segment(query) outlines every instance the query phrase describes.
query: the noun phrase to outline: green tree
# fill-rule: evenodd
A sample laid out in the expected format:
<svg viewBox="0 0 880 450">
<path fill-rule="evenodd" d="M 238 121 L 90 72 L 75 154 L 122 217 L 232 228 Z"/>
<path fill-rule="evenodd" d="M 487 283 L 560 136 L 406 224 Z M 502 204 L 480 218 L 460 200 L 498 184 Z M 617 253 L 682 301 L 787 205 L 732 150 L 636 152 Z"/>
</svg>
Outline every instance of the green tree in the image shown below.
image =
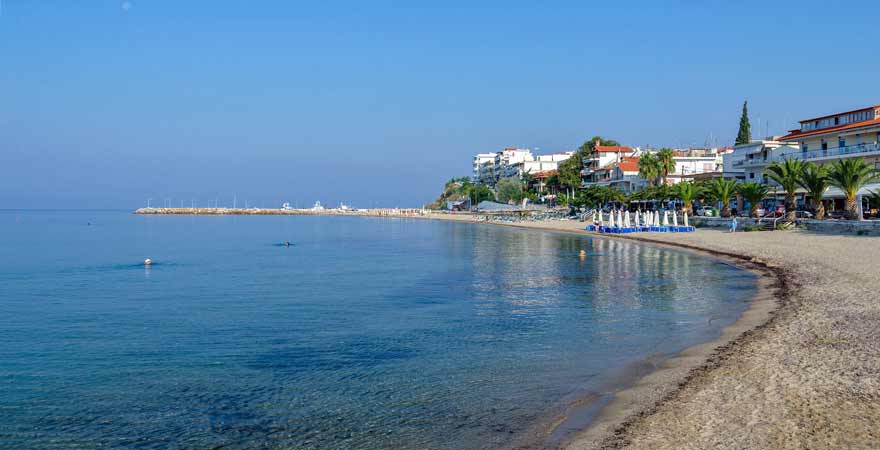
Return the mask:
<svg viewBox="0 0 880 450">
<path fill-rule="evenodd" d="M 670 148 L 663 148 L 656 154 L 659 166 L 659 175 L 662 180 L 662 184 L 666 184 L 667 177 L 670 173 L 674 173 L 675 169 L 675 160 L 674 162 L 675 154 Z"/>
<path fill-rule="evenodd" d="M 517 203 L 521 201 L 523 197 L 523 192 L 522 183 L 518 180 L 514 178 L 506 178 L 499 181 L 496 185 L 496 195 L 499 202 L 506 203 Z"/>
<path fill-rule="evenodd" d="M 701 186 L 691 181 L 679 182 L 673 187 L 677 198 L 681 200 L 683 204 L 683 210 L 692 215 L 692 203 L 700 194 Z"/>
<path fill-rule="evenodd" d="M 655 185 L 657 179 L 661 173 L 661 169 L 660 162 L 656 155 L 650 153 L 646 153 L 640 157 L 638 165 L 639 172 L 639 176 L 648 180 L 650 185 Z"/>
<path fill-rule="evenodd" d="M 560 186 L 566 189 L 569 197 L 573 196 L 575 191 L 582 185 L 581 173 L 583 166 L 582 158 L 579 151 L 571 157 L 560 163 L 557 170 L 557 179 Z"/>
<path fill-rule="evenodd" d="M 839 160 L 833 163 L 828 171 L 829 181 L 831 185 L 840 189 L 844 193 L 846 201 L 846 208 L 847 218 L 851 220 L 861 220 L 858 205 L 856 199 L 858 191 L 866 185 L 877 180 L 878 176 L 878 171 L 866 163 L 861 158 Z"/>
<path fill-rule="evenodd" d="M 722 203 L 721 214 L 722 217 L 730 217 L 731 213 L 729 206 L 730 201 L 736 192 L 738 182 L 734 179 L 729 180 L 721 178 L 716 178 L 710 182 L 709 187 L 711 194 L 711 198 Z"/>
<path fill-rule="evenodd" d="M 769 186 L 755 182 L 745 182 L 738 185 L 737 191 L 745 200 L 749 202 L 751 206 L 750 215 L 752 217 L 757 217 L 757 212 L 760 206 L 761 202 L 767 195 L 769 191 Z"/>
<path fill-rule="evenodd" d="M 792 221 L 796 220 L 796 193 L 803 170 L 803 164 L 801 160 L 790 158 L 778 163 L 778 161 L 771 164 L 766 168 L 766 172 L 769 178 L 778 184 L 785 190 L 786 194 L 785 198 L 786 216 L 786 221 Z"/>
<path fill-rule="evenodd" d="M 747 101 L 744 101 L 737 137 L 735 141 L 736 145 L 747 144 L 751 141 L 750 120 L 749 122 L 748 114 Z"/>
<path fill-rule="evenodd" d="M 823 219 L 825 214 L 825 208 L 822 199 L 829 185 L 828 171 L 825 167 L 809 162 L 803 166 L 798 182 L 801 187 L 806 190 L 812 201 L 816 219 Z"/>
<path fill-rule="evenodd" d="M 560 179 L 558 173 L 553 173 L 548 176 L 545 185 L 546 188 L 550 193 L 555 194 L 557 193 L 561 186 Z"/>
<path fill-rule="evenodd" d="M 494 200 L 495 196 L 493 191 L 485 185 L 479 184 L 477 185 L 470 185 L 468 192 L 468 197 L 474 206 L 483 201 L 488 200 Z"/>
<path fill-rule="evenodd" d="M 600 136 L 595 136 L 585 142 L 579 147 L 579 151 L 585 154 L 585 155 L 591 153 L 595 148 L 597 141 L 600 146 L 619 146 L 620 144 L 616 141 L 612 139 L 605 139 Z"/>
</svg>

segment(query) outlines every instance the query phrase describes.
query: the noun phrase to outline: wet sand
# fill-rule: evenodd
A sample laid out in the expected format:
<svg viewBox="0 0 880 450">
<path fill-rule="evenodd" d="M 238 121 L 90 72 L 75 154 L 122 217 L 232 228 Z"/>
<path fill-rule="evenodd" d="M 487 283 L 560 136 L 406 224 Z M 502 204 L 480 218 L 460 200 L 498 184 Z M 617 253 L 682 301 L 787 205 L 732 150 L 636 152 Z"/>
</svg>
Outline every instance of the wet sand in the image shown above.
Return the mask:
<svg viewBox="0 0 880 450">
<path fill-rule="evenodd" d="M 560 447 L 572 449 L 609 448 L 816 448 L 880 448 L 880 253 L 880 238 L 818 234 L 804 231 L 778 232 L 726 233 L 715 230 L 698 230 L 695 234 L 641 233 L 622 238 L 701 251 L 731 260 L 764 274 L 759 295 L 740 319 L 725 330 L 719 339 L 691 348 L 663 362 L 657 370 L 638 380 L 632 387 L 614 393 L 614 399 L 602 408 L 589 427 L 575 434 Z M 510 226 L 590 234 L 583 230 L 585 223 L 569 221 L 503 223 Z"/>
</svg>

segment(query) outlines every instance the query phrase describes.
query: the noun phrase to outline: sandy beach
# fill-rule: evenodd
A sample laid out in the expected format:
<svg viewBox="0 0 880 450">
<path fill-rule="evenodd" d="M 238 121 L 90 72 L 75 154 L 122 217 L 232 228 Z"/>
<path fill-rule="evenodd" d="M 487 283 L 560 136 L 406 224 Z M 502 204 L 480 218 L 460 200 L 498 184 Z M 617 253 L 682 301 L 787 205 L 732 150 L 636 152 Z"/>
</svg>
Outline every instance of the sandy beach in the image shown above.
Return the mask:
<svg viewBox="0 0 880 450">
<path fill-rule="evenodd" d="M 725 233 L 714 229 L 685 234 L 639 233 L 625 238 L 692 249 L 739 261 L 742 266 L 763 272 L 761 293 L 748 311 L 717 340 L 690 349 L 666 361 L 632 387 L 619 392 L 588 429 L 579 432 L 562 447 L 572 449 L 609 448 L 880 448 L 880 297 L 880 238 L 820 234 L 803 231 L 779 232 Z M 583 233 L 583 223 L 573 221 L 515 222 L 504 225 L 550 230 Z"/>
</svg>

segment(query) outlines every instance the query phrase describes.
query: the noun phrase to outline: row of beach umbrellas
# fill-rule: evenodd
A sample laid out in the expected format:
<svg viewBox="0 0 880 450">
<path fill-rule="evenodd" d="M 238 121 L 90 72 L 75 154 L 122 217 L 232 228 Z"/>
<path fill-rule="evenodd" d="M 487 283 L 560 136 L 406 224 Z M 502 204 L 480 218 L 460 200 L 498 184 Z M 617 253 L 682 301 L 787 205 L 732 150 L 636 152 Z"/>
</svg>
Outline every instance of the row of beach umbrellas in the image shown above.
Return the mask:
<svg viewBox="0 0 880 450">
<path fill-rule="evenodd" d="M 635 211 L 634 220 L 631 222 L 631 216 L 629 211 L 618 210 L 609 212 L 607 222 L 604 218 L 604 212 L 593 211 L 592 220 L 593 224 L 604 223 L 609 227 L 615 228 L 650 227 L 671 226 L 678 227 L 678 215 L 673 212 L 671 216 L 672 220 L 671 225 L 669 218 L 669 211 L 665 209 L 662 213 L 662 221 L 660 212 L 647 211 L 643 214 L 639 211 Z M 689 227 L 687 212 L 682 212 L 683 226 Z"/>
</svg>

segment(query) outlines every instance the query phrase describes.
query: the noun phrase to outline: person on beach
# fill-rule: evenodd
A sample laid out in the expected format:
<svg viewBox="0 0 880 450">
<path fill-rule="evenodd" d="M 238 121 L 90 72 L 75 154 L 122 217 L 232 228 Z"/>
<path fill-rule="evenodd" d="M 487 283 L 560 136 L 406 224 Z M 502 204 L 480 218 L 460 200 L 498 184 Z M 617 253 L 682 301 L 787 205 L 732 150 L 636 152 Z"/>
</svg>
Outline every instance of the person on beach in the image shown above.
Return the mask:
<svg viewBox="0 0 880 450">
<path fill-rule="evenodd" d="M 733 216 L 730 225 L 730 231 L 731 233 L 735 233 L 737 226 L 737 221 L 736 216 Z"/>
</svg>

